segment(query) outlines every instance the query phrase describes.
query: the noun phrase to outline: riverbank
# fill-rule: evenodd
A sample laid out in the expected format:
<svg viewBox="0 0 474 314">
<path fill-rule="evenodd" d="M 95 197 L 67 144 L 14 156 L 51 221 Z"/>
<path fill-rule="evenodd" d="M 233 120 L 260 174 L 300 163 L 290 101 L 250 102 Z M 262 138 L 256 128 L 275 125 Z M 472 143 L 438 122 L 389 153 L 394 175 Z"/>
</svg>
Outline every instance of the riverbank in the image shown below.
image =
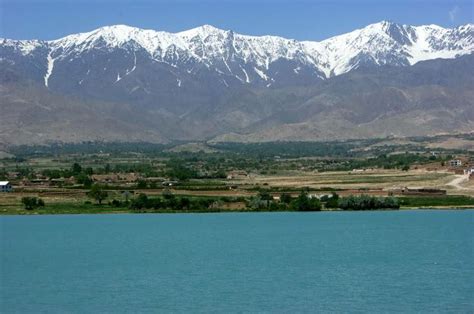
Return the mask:
<svg viewBox="0 0 474 314">
<path fill-rule="evenodd" d="M 0 216 L 23 215 L 67 215 L 90 214 L 138 214 L 142 213 L 157 214 L 179 214 L 214 213 L 247 213 L 270 212 L 296 212 L 298 211 L 284 210 L 262 210 L 240 209 L 231 210 L 227 209 L 219 209 L 219 208 L 203 210 L 166 210 L 162 209 L 158 210 L 149 209 L 135 210 L 125 207 L 119 208 L 107 205 L 83 204 L 56 204 L 41 209 L 27 210 L 19 208 L 4 208 L 0 209 Z M 429 210 L 474 210 L 474 205 L 466 205 L 464 206 L 429 206 L 407 207 L 402 207 L 399 209 L 358 210 L 324 209 L 315 212 L 346 212 L 389 211 Z"/>
</svg>

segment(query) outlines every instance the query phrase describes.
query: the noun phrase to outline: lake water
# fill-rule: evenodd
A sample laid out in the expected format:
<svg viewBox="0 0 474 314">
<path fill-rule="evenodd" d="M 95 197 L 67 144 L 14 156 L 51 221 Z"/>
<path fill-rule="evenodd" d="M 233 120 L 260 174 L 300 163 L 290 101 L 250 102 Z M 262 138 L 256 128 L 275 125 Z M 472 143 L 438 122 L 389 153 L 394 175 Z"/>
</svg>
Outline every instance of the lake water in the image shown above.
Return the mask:
<svg viewBox="0 0 474 314">
<path fill-rule="evenodd" d="M 222 312 L 445 312 L 474 313 L 474 211 L 391 211 L 386 212 L 279 213 L 81 215 L 53 216 L 0 216 L 1 240 L 1 309 L 1 313 L 59 313 Z"/>
</svg>

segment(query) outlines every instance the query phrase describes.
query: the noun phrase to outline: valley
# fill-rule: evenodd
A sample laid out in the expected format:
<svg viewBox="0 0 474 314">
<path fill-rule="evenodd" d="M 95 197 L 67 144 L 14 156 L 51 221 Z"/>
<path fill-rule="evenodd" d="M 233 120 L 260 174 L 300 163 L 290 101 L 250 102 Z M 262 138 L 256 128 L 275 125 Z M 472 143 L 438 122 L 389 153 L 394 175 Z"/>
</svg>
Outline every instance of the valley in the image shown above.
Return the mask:
<svg viewBox="0 0 474 314">
<path fill-rule="evenodd" d="M 42 214 L 140 212 L 294 211 L 293 204 L 302 196 L 316 200 L 323 210 L 337 210 L 338 206 L 328 201 L 335 196 L 341 200 L 362 197 L 378 200 L 394 199 L 401 208 L 474 207 L 474 175 L 464 174 L 474 168 L 473 150 L 434 149 L 428 146 L 444 142 L 447 136 L 432 138 L 416 138 L 394 141 L 389 146 L 386 139 L 336 142 L 304 143 L 297 142 L 244 144 L 228 143 L 176 143 L 172 144 L 126 143 L 97 143 L 44 146 L 21 146 L 8 150 L 13 157 L 0 160 L 0 180 L 8 180 L 13 188 L 13 192 L 0 194 L 0 214 Z M 22 202 L 25 197 L 40 199 L 46 204 L 26 211 Z M 455 137 L 464 143 L 472 141 L 471 135 L 459 135 Z M 452 167 L 452 162 L 458 160 L 461 165 Z"/>
</svg>

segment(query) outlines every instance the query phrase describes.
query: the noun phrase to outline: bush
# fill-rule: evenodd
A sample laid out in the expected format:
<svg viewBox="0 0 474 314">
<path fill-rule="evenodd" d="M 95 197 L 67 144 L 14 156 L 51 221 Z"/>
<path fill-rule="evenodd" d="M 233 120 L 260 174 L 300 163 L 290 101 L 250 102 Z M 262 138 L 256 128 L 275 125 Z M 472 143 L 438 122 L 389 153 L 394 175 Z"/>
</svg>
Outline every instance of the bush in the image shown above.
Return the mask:
<svg viewBox="0 0 474 314">
<path fill-rule="evenodd" d="M 93 185 L 92 185 L 91 189 L 88 193 L 88 196 L 95 199 L 98 203 L 99 205 L 103 203 L 101 202 L 106 199 L 108 196 L 108 192 L 103 190 L 102 186 L 98 185 L 99 184 L 95 184 Z"/>
<path fill-rule="evenodd" d="M 139 196 L 131 200 L 129 207 L 136 210 L 147 209 L 153 209 L 157 210 L 161 209 L 176 210 L 204 210 L 208 209 L 210 205 L 215 201 L 211 199 L 191 199 L 187 197 L 176 197 L 172 194 L 171 197 L 165 198 L 158 197 L 150 198 L 145 194 L 140 194 Z"/>
<path fill-rule="evenodd" d="M 139 189 L 146 189 L 147 187 L 147 182 L 143 180 L 139 180 L 136 187 Z"/>
<path fill-rule="evenodd" d="M 114 199 L 110 204 L 111 205 L 114 207 L 120 207 L 122 206 L 122 202 L 118 200 Z"/>
<path fill-rule="evenodd" d="M 281 202 L 286 204 L 290 204 L 292 200 L 293 199 L 291 195 L 287 193 L 284 193 L 280 195 L 280 200 Z"/>
<path fill-rule="evenodd" d="M 325 206 L 327 208 L 338 208 L 339 199 L 339 195 L 335 193 L 333 193 L 332 196 L 327 199 Z"/>
<path fill-rule="evenodd" d="M 25 209 L 27 210 L 31 210 L 35 209 L 39 207 L 44 207 L 45 205 L 44 201 L 42 199 L 35 197 L 23 197 L 21 200 L 22 204 L 23 204 Z"/>
<path fill-rule="evenodd" d="M 131 209 L 140 209 L 147 208 L 148 202 L 148 198 L 146 194 L 141 194 L 136 198 L 132 199 L 130 206 Z"/>
<path fill-rule="evenodd" d="M 321 204 L 318 198 L 312 198 L 308 197 L 307 193 L 303 192 L 301 192 L 301 193 L 296 199 L 291 202 L 290 207 L 292 210 L 299 211 L 320 211 L 321 209 Z"/>
<path fill-rule="evenodd" d="M 83 173 L 81 173 L 77 175 L 76 178 L 77 183 L 82 184 L 83 184 L 84 187 L 89 188 L 91 187 L 93 182 L 91 178 L 87 175 Z"/>
<path fill-rule="evenodd" d="M 351 196 L 340 199 L 338 203 L 338 207 L 344 210 L 365 210 L 388 209 L 398 209 L 400 206 L 397 198 L 391 197 L 385 197 L 387 198 L 379 197 L 372 197 L 365 195 L 359 196 Z"/>
</svg>

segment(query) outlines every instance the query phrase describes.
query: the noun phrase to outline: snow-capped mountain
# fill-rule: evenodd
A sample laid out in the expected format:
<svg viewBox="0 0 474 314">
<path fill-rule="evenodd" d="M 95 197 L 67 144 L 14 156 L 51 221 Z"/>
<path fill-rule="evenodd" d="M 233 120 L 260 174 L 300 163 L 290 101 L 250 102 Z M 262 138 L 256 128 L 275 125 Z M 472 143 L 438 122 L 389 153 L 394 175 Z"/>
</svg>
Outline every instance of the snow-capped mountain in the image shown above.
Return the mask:
<svg viewBox="0 0 474 314">
<path fill-rule="evenodd" d="M 20 142 L 75 141 L 98 139 L 164 141 L 171 139 L 206 139 L 227 134 L 223 139 L 262 140 L 306 139 L 432 134 L 438 132 L 474 130 L 474 96 L 471 90 L 474 83 L 474 25 L 469 24 L 450 29 L 434 25 L 408 26 L 384 21 L 318 42 L 293 40 L 275 36 L 248 36 L 206 25 L 178 33 L 159 32 L 120 25 L 102 27 L 90 32 L 70 35 L 53 41 L 0 39 L 0 141 Z"/>
<path fill-rule="evenodd" d="M 238 83 L 245 84 L 259 84 L 265 86 L 308 83 L 346 73 L 361 66 L 380 65 L 406 66 L 415 64 L 420 61 L 441 58 L 452 58 L 474 52 L 474 26 L 470 24 L 451 29 L 447 29 L 434 25 L 414 26 L 404 25 L 383 21 L 352 32 L 317 42 L 292 40 L 274 36 L 247 36 L 224 30 L 208 25 L 177 33 L 160 32 L 121 25 L 103 27 L 90 32 L 71 35 L 54 41 L 18 40 L 2 40 L 0 44 L 2 55 L 2 62 L 17 61 L 21 57 L 36 59 L 37 67 L 42 69 L 44 84 L 49 87 L 49 80 L 55 76 L 55 69 L 60 63 L 82 60 L 86 54 L 109 54 L 102 64 L 90 64 L 91 67 L 109 68 L 109 59 L 116 54 L 121 54 L 121 60 L 113 71 L 115 75 L 109 75 L 110 84 L 122 80 L 137 68 L 137 58 L 165 64 L 189 74 L 200 72 L 204 68 L 217 78 L 220 84 L 226 85 Z M 77 84 L 88 79 L 87 74 L 91 70 L 86 64 L 81 66 L 86 71 L 77 77 Z M 177 85 L 181 85 L 183 80 L 178 75 L 175 81 Z"/>
</svg>

